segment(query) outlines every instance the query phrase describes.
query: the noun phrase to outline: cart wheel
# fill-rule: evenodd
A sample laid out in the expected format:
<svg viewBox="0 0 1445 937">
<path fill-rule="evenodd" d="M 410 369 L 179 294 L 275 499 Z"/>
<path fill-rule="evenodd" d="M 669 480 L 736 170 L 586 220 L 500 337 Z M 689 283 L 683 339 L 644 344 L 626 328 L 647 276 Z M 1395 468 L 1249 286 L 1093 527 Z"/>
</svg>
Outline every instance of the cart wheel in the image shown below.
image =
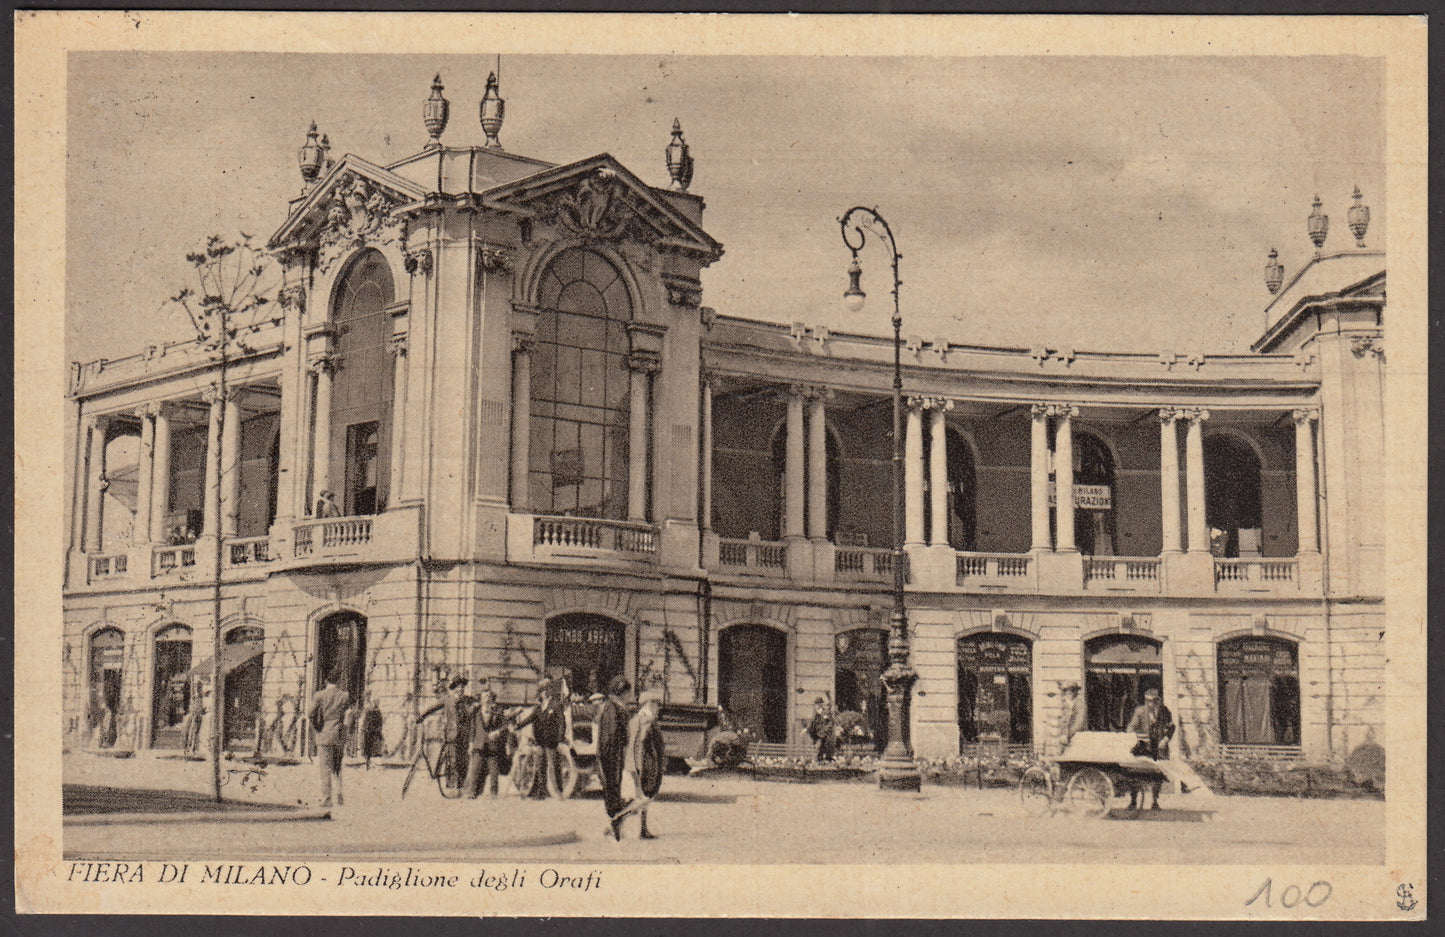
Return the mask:
<svg viewBox="0 0 1445 937">
<path fill-rule="evenodd" d="M 519 747 L 515 755 L 510 774 L 511 782 L 520 796 L 525 798 L 531 795 L 538 777 L 538 763 L 540 759 L 535 749 L 531 747 Z"/>
<path fill-rule="evenodd" d="M 1084 768 L 1070 778 L 1065 793 L 1065 798 L 1071 809 L 1084 816 L 1102 817 L 1108 813 L 1114 796 L 1114 784 L 1109 775 L 1096 768 Z"/>
<path fill-rule="evenodd" d="M 1032 816 L 1040 816 L 1053 813 L 1054 808 L 1053 791 L 1053 782 L 1048 772 L 1035 765 L 1025 771 L 1018 785 L 1020 798 L 1026 813 Z"/>
<path fill-rule="evenodd" d="M 559 791 L 562 799 L 571 799 L 575 794 L 579 786 L 579 774 L 575 758 L 570 749 L 563 749 L 559 752 L 558 769 L 560 776 L 560 787 Z"/>
<path fill-rule="evenodd" d="M 438 755 L 437 768 L 437 781 L 442 796 L 447 799 L 456 799 L 461 796 L 464 784 L 463 771 L 458 763 L 458 754 L 455 745 L 444 742 Z"/>
</svg>

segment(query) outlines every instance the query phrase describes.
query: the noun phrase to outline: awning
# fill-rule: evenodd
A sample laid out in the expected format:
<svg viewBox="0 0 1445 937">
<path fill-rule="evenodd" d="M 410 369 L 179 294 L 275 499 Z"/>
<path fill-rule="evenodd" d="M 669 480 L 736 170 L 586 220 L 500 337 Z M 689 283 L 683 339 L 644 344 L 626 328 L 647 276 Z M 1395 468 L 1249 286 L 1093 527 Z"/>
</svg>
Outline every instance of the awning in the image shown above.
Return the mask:
<svg viewBox="0 0 1445 937">
<path fill-rule="evenodd" d="M 221 657 L 222 673 L 228 674 L 263 653 L 262 641 L 247 641 L 223 646 Z M 212 659 L 207 657 L 190 668 L 186 673 L 186 677 L 208 677 L 212 671 Z"/>
</svg>

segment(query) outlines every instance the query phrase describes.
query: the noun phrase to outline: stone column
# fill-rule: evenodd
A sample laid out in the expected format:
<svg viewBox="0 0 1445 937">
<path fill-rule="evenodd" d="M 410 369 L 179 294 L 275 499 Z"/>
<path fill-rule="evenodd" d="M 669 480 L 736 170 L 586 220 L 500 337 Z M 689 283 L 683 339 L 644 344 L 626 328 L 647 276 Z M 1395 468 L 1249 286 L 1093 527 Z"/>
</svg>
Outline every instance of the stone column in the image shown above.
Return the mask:
<svg viewBox="0 0 1445 937">
<path fill-rule="evenodd" d="M 1048 453 L 1047 424 L 1049 408 L 1046 404 L 1035 404 L 1030 407 L 1031 423 L 1031 499 L 1032 537 L 1031 549 L 1035 551 L 1045 551 L 1051 548 L 1048 507 Z"/>
<path fill-rule="evenodd" d="M 1316 484 L 1313 424 L 1318 420 L 1319 410 L 1312 408 L 1293 410 L 1295 430 L 1297 505 L 1298 516 L 1297 523 L 1298 538 L 1297 553 L 1318 552 L 1317 509 L 1318 498 Z"/>
<path fill-rule="evenodd" d="M 811 388 L 808 394 L 807 494 L 807 536 L 814 541 L 827 541 L 827 496 L 828 484 L 826 454 L 826 406 L 827 390 L 820 388 Z"/>
<path fill-rule="evenodd" d="M 331 421 L 330 417 L 334 360 L 329 354 L 318 354 L 311 357 L 307 365 L 315 375 L 315 404 L 313 412 L 312 476 L 313 480 L 312 490 L 304 512 L 307 517 L 312 515 L 321 492 L 331 490 L 330 472 L 331 466 Z"/>
<path fill-rule="evenodd" d="M 529 509 L 530 397 L 530 355 L 531 341 L 529 337 L 512 334 L 513 361 L 511 395 L 512 401 L 511 445 L 510 510 L 515 513 L 524 513 Z"/>
<path fill-rule="evenodd" d="M 163 404 L 156 404 L 154 415 L 155 428 L 154 433 L 152 485 L 149 494 L 151 500 L 149 540 L 154 544 L 164 544 L 168 542 L 167 528 L 170 494 L 171 432 L 170 417 Z"/>
<path fill-rule="evenodd" d="M 393 506 L 402 500 L 403 487 L 403 467 L 407 428 L 405 419 L 408 384 L 407 378 L 408 358 L 408 336 L 405 332 L 393 334 L 389 348 L 393 361 L 393 396 L 391 408 L 389 471 L 387 498 L 387 506 Z"/>
<path fill-rule="evenodd" d="M 220 487 L 219 462 L 218 455 L 221 445 L 221 425 L 224 400 L 219 387 L 213 385 L 204 392 L 203 397 L 210 405 L 209 413 L 207 443 L 204 456 L 205 460 L 203 506 L 203 522 L 201 536 L 216 537 L 219 527 L 219 519 L 217 515 L 217 500 Z"/>
<path fill-rule="evenodd" d="M 105 450 L 109 421 L 108 417 L 92 417 L 88 424 L 89 440 L 89 465 L 84 529 L 85 533 L 84 542 L 86 552 L 97 553 L 101 551 L 103 501 L 105 482 Z"/>
<path fill-rule="evenodd" d="M 221 483 L 222 503 L 221 536 L 236 537 L 238 526 L 240 480 L 240 441 L 241 419 L 237 388 L 228 388 L 224 405 L 224 416 L 221 447 Z"/>
<path fill-rule="evenodd" d="M 1181 412 L 1171 408 L 1164 408 L 1159 411 L 1161 456 L 1160 467 L 1161 491 L 1162 545 L 1161 553 L 1176 553 L 1181 551 L 1180 524 L 1180 504 L 1177 420 Z"/>
<path fill-rule="evenodd" d="M 797 385 L 788 390 L 786 420 L 785 497 L 783 535 L 787 539 L 804 537 L 805 495 L 804 414 L 803 389 Z"/>
<path fill-rule="evenodd" d="M 947 462 L 946 415 L 954 403 L 948 400 L 935 400 L 932 407 L 930 428 L 931 438 L 929 471 L 931 496 L 931 528 L 929 542 L 934 545 L 948 546 L 948 485 Z"/>
<path fill-rule="evenodd" d="M 131 539 L 133 544 L 142 545 L 150 542 L 152 506 L 151 494 L 153 485 L 155 431 L 153 417 L 158 409 L 157 404 L 149 404 L 135 410 L 135 414 L 140 420 L 141 429 L 135 516 Z"/>
<path fill-rule="evenodd" d="M 701 380 L 702 403 L 701 408 L 700 457 L 700 484 L 699 488 L 700 508 L 699 526 L 702 531 L 711 531 L 713 464 L 713 382 L 709 375 L 703 374 Z"/>
<path fill-rule="evenodd" d="M 1060 419 L 1056 429 L 1054 465 L 1055 469 L 1056 533 L 1056 549 L 1060 551 L 1072 551 L 1076 550 L 1075 537 L 1075 508 L 1073 488 L 1072 420 L 1079 412 L 1077 406 L 1061 405 L 1055 409 Z"/>
<path fill-rule="evenodd" d="M 907 403 L 907 424 L 905 436 L 904 466 L 905 470 L 905 545 L 924 545 L 923 517 L 923 479 L 924 463 L 922 439 L 922 412 L 927 402 L 920 398 L 908 398 Z"/>
<path fill-rule="evenodd" d="M 1209 417 L 1209 411 L 1201 409 L 1183 411 L 1188 420 L 1186 439 L 1187 539 L 1189 553 L 1208 553 L 1210 547 L 1206 518 L 1204 464 L 1202 444 L 1202 425 Z"/>
<path fill-rule="evenodd" d="M 628 360 L 631 373 L 629 424 L 629 459 L 628 520 L 642 522 L 647 520 L 647 500 L 649 455 L 650 377 L 658 368 L 658 360 L 634 353 Z"/>
</svg>

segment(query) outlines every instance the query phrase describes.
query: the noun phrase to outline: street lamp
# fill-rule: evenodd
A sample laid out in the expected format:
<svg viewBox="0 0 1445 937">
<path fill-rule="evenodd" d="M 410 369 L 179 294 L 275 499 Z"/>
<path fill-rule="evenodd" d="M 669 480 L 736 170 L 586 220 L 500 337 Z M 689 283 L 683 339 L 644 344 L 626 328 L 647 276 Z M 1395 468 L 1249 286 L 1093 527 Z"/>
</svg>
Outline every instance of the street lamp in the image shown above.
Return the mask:
<svg viewBox="0 0 1445 937">
<path fill-rule="evenodd" d="M 839 219 L 842 238 L 853 256 L 849 268 L 849 286 L 844 295 L 845 306 L 855 313 L 862 310 L 866 296 L 861 287 L 861 268 L 857 255 L 866 242 L 865 228 L 885 240 L 891 254 L 893 281 L 893 402 L 892 447 L 894 535 L 893 575 L 893 607 L 888 645 L 889 665 L 881 677 L 888 699 L 888 739 L 879 768 L 880 788 L 891 790 L 919 791 L 921 780 L 908 737 L 906 710 L 917 675 L 911 666 L 907 618 L 904 593 L 906 556 L 903 545 L 905 533 L 903 443 L 902 437 L 901 316 L 899 304 L 899 254 L 891 229 L 876 209 L 854 206 Z"/>
</svg>

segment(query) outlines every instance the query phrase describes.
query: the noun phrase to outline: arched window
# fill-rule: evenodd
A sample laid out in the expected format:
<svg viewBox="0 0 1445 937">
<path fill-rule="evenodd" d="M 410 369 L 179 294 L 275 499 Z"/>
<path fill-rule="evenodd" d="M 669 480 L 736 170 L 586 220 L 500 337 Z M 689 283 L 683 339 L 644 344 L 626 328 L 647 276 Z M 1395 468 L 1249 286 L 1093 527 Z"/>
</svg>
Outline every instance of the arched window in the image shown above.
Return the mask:
<svg viewBox="0 0 1445 937">
<path fill-rule="evenodd" d="M 1085 696 L 1089 729 L 1093 731 L 1125 731 L 1134 710 L 1143 700 L 1144 691 L 1149 688 L 1162 689 L 1162 656 L 1160 643 L 1150 638 L 1133 635 L 1106 635 L 1089 640 L 1085 647 Z"/>
<path fill-rule="evenodd" d="M 339 688 L 348 692 L 352 705 L 359 705 L 366 699 L 367 681 L 366 653 L 367 641 L 367 619 L 355 612 L 343 611 L 328 616 L 319 623 L 316 662 L 316 689 L 323 687 L 329 677 L 335 677 Z"/>
<path fill-rule="evenodd" d="M 192 704 L 192 690 L 190 676 L 192 664 L 192 629 L 178 624 L 170 626 L 156 634 L 154 641 L 152 695 L 152 746 L 158 748 L 182 748 L 184 732 Z"/>
<path fill-rule="evenodd" d="M 107 552 L 121 549 L 130 542 L 140 494 L 138 490 L 140 449 L 139 428 L 124 428 L 113 432 L 105 445 L 101 528 L 102 550 Z"/>
<path fill-rule="evenodd" d="M 957 641 L 958 719 L 960 745 L 967 745 L 987 741 L 1026 745 L 1032 741 L 1031 644 L 1025 637 L 1003 633 L 982 633 L 962 637 Z"/>
<path fill-rule="evenodd" d="M 264 630 L 258 626 L 244 625 L 233 628 L 225 634 L 223 657 L 226 673 L 225 684 L 225 736 L 227 743 L 239 748 L 248 742 L 257 742 L 257 722 L 263 718 L 262 707 Z"/>
<path fill-rule="evenodd" d="M 598 615 L 586 613 L 571 613 L 552 618 L 547 624 L 544 664 L 546 675 L 566 680 L 569 694 L 586 696 L 605 691 L 612 678 L 624 673 L 626 660 L 625 625 L 621 622 Z"/>
<path fill-rule="evenodd" d="M 389 354 L 393 323 L 387 309 L 394 297 L 392 276 L 386 259 L 376 250 L 366 250 L 354 260 L 341 279 L 335 294 L 334 319 L 339 333 L 336 342 L 336 369 L 332 387 L 331 424 L 331 453 L 346 463 L 332 466 L 328 477 L 342 484 L 340 509 L 349 515 L 377 513 L 384 509 L 389 468 L 387 461 L 391 418 L 393 369 Z"/>
<path fill-rule="evenodd" d="M 1298 745 L 1300 741 L 1300 692 L 1296 645 L 1286 640 L 1256 636 L 1248 636 L 1220 642 L 1217 653 L 1219 692 L 1220 734 L 1222 743 L 1238 745 Z"/>
<path fill-rule="evenodd" d="M 1203 442 L 1205 474 L 1206 523 L 1211 530 L 1211 550 L 1216 556 L 1237 557 L 1243 552 L 1257 555 L 1260 549 L 1261 531 L 1261 466 L 1255 451 L 1241 439 L 1225 433 L 1217 433 L 1206 437 Z"/>
<path fill-rule="evenodd" d="M 1094 435 L 1080 431 L 1073 438 L 1074 482 L 1076 487 L 1075 540 L 1077 548 L 1085 555 L 1112 556 L 1116 553 L 1115 546 L 1116 532 L 1113 505 L 1115 490 L 1115 474 L 1112 456 L 1107 446 Z"/>
<path fill-rule="evenodd" d="M 626 363 L 630 348 L 626 326 L 632 314 L 630 297 L 617 269 L 600 255 L 574 247 L 563 251 L 550 263 L 539 284 L 540 313 L 532 346 L 529 481 L 529 508 L 538 513 L 622 519 L 628 517 L 629 401 L 630 374 Z"/>
<path fill-rule="evenodd" d="M 835 638 L 835 681 L 834 696 L 838 712 L 854 712 L 863 715 L 862 724 L 871 739 L 881 747 L 886 740 L 886 699 L 880 683 L 881 675 L 888 666 L 886 629 L 865 628 L 841 632 Z"/>
<path fill-rule="evenodd" d="M 117 738 L 117 724 L 121 703 L 125 637 L 122 631 L 108 626 L 91 636 L 89 651 L 89 688 L 88 721 L 91 741 L 96 747 L 107 748 L 115 746 Z"/>
<path fill-rule="evenodd" d="M 947 541 L 955 550 L 972 551 L 977 548 L 976 531 L 976 476 L 972 450 L 959 432 L 949 427 L 946 432 L 948 500 L 948 522 Z"/>
</svg>

